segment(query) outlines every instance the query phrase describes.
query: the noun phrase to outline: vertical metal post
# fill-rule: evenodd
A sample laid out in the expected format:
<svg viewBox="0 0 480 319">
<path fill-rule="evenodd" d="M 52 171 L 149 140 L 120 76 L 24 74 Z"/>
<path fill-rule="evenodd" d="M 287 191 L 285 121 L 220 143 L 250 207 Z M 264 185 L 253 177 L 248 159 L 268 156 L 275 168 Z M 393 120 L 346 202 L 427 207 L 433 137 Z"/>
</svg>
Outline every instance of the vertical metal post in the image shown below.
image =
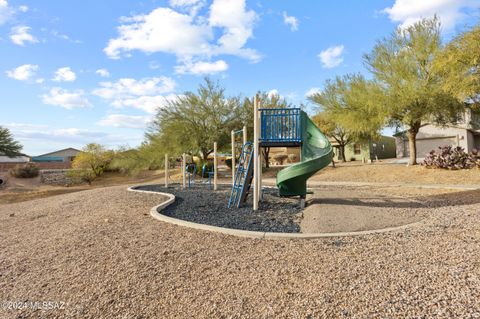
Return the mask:
<svg viewBox="0 0 480 319">
<path fill-rule="evenodd" d="M 263 155 L 261 150 L 259 146 L 257 159 L 258 163 L 258 197 L 257 197 L 259 201 L 263 199 L 262 184 L 262 176 L 263 164 L 262 166 L 263 159 Z M 261 112 L 258 112 L 257 119 L 258 124 L 257 122 L 258 137 L 262 136 L 261 121 Z M 257 103 L 258 108 L 262 108 L 262 101 L 259 99 Z"/>
<path fill-rule="evenodd" d="M 254 113 L 253 111 L 254 117 L 254 135 L 253 144 L 254 148 L 253 153 L 253 162 L 254 166 L 253 177 L 254 186 L 253 197 L 253 209 L 254 211 L 258 210 L 259 199 L 258 196 L 258 186 L 259 188 L 258 182 L 259 178 L 258 177 L 259 172 L 258 165 L 259 143 L 258 120 L 258 95 L 255 95 L 254 100 Z"/>
<path fill-rule="evenodd" d="M 217 142 L 214 142 L 214 190 L 217 190 L 217 174 L 218 176 L 217 169 L 218 165 L 217 164 Z"/>
<path fill-rule="evenodd" d="M 247 127 L 245 126 L 243 126 L 243 144 L 244 146 L 247 142 Z"/>
<path fill-rule="evenodd" d="M 183 153 L 182 160 L 182 180 L 183 188 L 186 188 L 186 155 L 187 154 Z"/>
<path fill-rule="evenodd" d="M 169 187 L 168 186 L 168 170 L 169 166 L 168 159 L 168 154 L 165 154 L 165 164 L 164 162 L 165 171 L 164 175 L 165 179 L 165 188 Z"/>
<path fill-rule="evenodd" d="M 231 168 L 232 176 L 232 187 L 234 186 L 235 178 L 236 157 L 235 150 L 235 133 L 233 129 L 231 132 L 231 151 L 232 157 L 231 161 L 232 169 Z"/>
</svg>

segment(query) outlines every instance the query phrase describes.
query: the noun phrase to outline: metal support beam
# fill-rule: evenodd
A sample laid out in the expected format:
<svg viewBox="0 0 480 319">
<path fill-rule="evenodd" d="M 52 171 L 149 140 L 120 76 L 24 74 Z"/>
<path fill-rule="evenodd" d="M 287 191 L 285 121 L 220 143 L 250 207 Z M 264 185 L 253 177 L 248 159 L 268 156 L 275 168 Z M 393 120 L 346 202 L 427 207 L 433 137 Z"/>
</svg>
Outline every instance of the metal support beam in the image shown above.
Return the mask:
<svg viewBox="0 0 480 319">
<path fill-rule="evenodd" d="M 218 174 L 217 153 L 217 142 L 214 142 L 214 190 L 217 190 L 217 178 Z"/>
</svg>

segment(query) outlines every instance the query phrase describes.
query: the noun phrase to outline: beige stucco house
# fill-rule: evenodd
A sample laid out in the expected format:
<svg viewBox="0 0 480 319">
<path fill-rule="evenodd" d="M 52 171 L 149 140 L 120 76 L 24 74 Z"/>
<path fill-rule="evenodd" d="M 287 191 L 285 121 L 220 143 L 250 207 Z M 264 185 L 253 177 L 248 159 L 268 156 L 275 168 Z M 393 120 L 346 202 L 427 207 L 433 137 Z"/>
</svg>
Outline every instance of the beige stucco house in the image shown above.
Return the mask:
<svg viewBox="0 0 480 319">
<path fill-rule="evenodd" d="M 455 125 L 450 125 L 443 127 L 427 124 L 421 127 L 417 136 L 417 158 L 423 158 L 431 151 L 443 146 L 459 146 L 465 149 L 465 151 L 470 152 L 474 149 L 480 149 L 480 115 L 472 112 L 468 110 L 461 121 Z M 404 132 L 395 133 L 397 158 L 409 157 L 409 148 L 408 139 Z"/>
</svg>

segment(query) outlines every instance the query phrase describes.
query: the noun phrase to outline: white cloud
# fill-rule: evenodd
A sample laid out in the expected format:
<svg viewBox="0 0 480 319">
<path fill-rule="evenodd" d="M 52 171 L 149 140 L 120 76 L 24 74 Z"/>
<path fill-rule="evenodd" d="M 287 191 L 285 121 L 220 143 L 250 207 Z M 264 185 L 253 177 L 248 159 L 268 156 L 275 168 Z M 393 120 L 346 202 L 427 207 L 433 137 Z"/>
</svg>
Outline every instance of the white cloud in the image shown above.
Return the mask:
<svg viewBox="0 0 480 319">
<path fill-rule="evenodd" d="M 184 74 L 188 73 L 197 75 L 208 74 L 213 74 L 226 71 L 228 68 L 228 64 L 223 60 L 219 60 L 214 62 L 199 62 L 193 63 L 191 62 L 187 62 L 183 65 L 177 66 L 175 69 L 177 74 Z"/>
<path fill-rule="evenodd" d="M 115 99 L 112 104 L 115 108 L 132 107 L 143 111 L 150 114 L 155 114 L 159 108 L 166 106 L 168 102 L 177 98 L 177 96 L 173 94 L 170 94 L 165 96 L 162 95 L 150 96 L 128 97 Z"/>
<path fill-rule="evenodd" d="M 195 5 L 204 1 L 200 0 L 170 0 L 169 2 L 170 6 L 175 7 L 187 7 Z"/>
<path fill-rule="evenodd" d="M 288 16 L 286 11 L 284 11 L 283 14 L 284 23 L 289 26 L 290 26 L 291 31 L 293 32 L 298 30 L 298 20 L 296 17 L 292 16 Z"/>
<path fill-rule="evenodd" d="M 150 69 L 155 70 L 160 68 L 162 66 L 156 61 L 150 61 L 149 66 Z"/>
<path fill-rule="evenodd" d="M 103 77 L 110 77 L 110 74 L 108 70 L 104 68 L 102 68 L 97 70 L 96 69 L 95 73 L 100 76 Z"/>
<path fill-rule="evenodd" d="M 138 15 L 122 19 L 123 24 L 117 28 L 119 34 L 118 38 L 110 39 L 107 46 L 104 50 L 108 57 L 118 59 L 121 55 L 134 50 L 138 50 L 148 53 L 162 52 L 174 54 L 181 63 L 192 59 L 199 60 L 209 59 L 214 55 L 226 54 L 243 57 L 255 62 L 259 61 L 261 57 L 255 50 L 244 47 L 249 39 L 253 36 L 253 29 L 257 16 L 255 12 L 246 8 L 245 0 L 214 0 L 209 9 L 209 15 L 196 17 L 195 14 L 182 13 L 169 8 L 160 7 L 145 15 Z M 170 2 L 171 6 L 182 7 L 200 4 L 204 1 L 179 0 Z"/>
<path fill-rule="evenodd" d="M 47 153 L 55 150 L 70 147 L 74 147 L 80 149 L 88 143 L 100 143 L 108 147 L 121 146 L 130 143 L 137 145 L 143 140 L 142 133 L 137 134 L 128 132 L 128 135 L 122 135 L 112 134 L 105 132 L 72 127 L 66 128 L 53 128 L 49 125 L 43 125 L 23 123 L 10 123 L 5 125 L 9 128 L 14 136 L 25 146 L 25 150 L 31 155 Z"/>
<path fill-rule="evenodd" d="M 5 0 L 0 0 L 0 25 L 1 25 L 7 22 L 11 17 L 13 13 L 13 11 L 9 6 L 7 1 Z"/>
<path fill-rule="evenodd" d="M 115 82 L 101 82 L 100 87 L 94 90 L 92 93 L 106 100 L 110 100 L 112 105 L 117 108 L 128 107 L 132 107 L 143 110 L 148 113 L 155 113 L 156 109 L 165 105 L 170 96 L 164 97 L 163 94 L 170 93 L 175 89 L 176 84 L 174 80 L 168 77 L 161 76 L 163 77 L 145 78 L 138 80 L 131 78 L 122 78 Z"/>
<path fill-rule="evenodd" d="M 176 84 L 174 80 L 168 77 L 161 77 L 143 78 L 139 80 L 131 78 L 122 78 L 115 82 L 100 82 L 101 87 L 93 91 L 94 94 L 106 99 L 114 99 L 127 96 L 137 96 L 161 94 L 172 92 L 175 88 Z"/>
<path fill-rule="evenodd" d="M 205 6 L 205 0 L 170 0 L 169 2 L 170 6 L 188 12 L 191 16 L 195 16 L 201 8 Z"/>
<path fill-rule="evenodd" d="M 49 92 L 49 94 L 42 95 L 42 103 L 50 105 L 59 106 L 67 109 L 82 108 L 91 107 L 92 105 L 85 96 L 84 90 L 67 90 L 57 87 L 53 87 Z"/>
<path fill-rule="evenodd" d="M 217 42 L 220 46 L 215 50 L 219 54 L 229 54 L 241 56 L 249 59 L 254 62 L 260 61 L 260 56 L 255 50 L 243 48 L 246 43 L 253 35 L 253 27 L 258 15 L 252 10 L 247 10 L 245 0 L 214 0 L 210 8 L 209 22 L 210 26 L 223 28 L 223 35 L 219 38 Z"/>
<path fill-rule="evenodd" d="M 396 0 L 392 7 L 387 8 L 383 10 L 393 22 L 399 22 L 401 27 L 406 27 L 424 18 L 430 18 L 437 14 L 445 30 L 450 30 L 457 24 L 463 21 L 469 14 L 473 13 L 478 14 L 478 10 L 480 7 L 480 0 L 424 0 L 420 1 L 416 0 Z"/>
<path fill-rule="evenodd" d="M 213 35 L 207 25 L 195 25 L 192 17 L 186 14 L 182 14 L 167 8 L 158 8 L 146 15 L 140 15 L 134 16 L 124 21 L 127 23 L 118 27 L 119 37 L 115 39 L 111 39 L 104 51 L 110 58 L 119 58 L 121 53 L 135 50 L 139 50 L 147 53 L 162 52 L 170 53 L 180 56 L 190 56 L 200 54 L 206 54 L 210 51 L 208 41 Z"/>
<path fill-rule="evenodd" d="M 18 45 L 23 46 L 24 46 L 26 42 L 34 43 L 38 43 L 38 41 L 34 36 L 29 33 L 31 29 L 30 27 L 23 25 L 19 25 L 21 26 L 16 26 L 11 29 L 10 38 L 12 42 Z"/>
<path fill-rule="evenodd" d="M 29 8 L 29 7 L 25 5 L 21 5 L 20 7 L 19 5 L 19 11 L 24 13 L 28 12 Z"/>
<path fill-rule="evenodd" d="M 21 81 L 27 81 L 31 79 L 35 76 L 36 72 L 38 69 L 38 65 L 28 64 L 24 64 L 12 70 L 6 71 L 7 76 L 13 79 Z"/>
<path fill-rule="evenodd" d="M 54 76 L 52 80 L 56 82 L 72 82 L 76 80 L 76 76 L 75 72 L 72 71 L 70 67 L 61 67 L 63 68 L 59 68 L 54 74 Z"/>
<path fill-rule="evenodd" d="M 270 98 L 271 98 L 275 96 L 281 97 L 280 96 L 280 94 L 278 90 L 276 89 L 271 89 L 271 90 L 267 92 L 267 96 Z"/>
<path fill-rule="evenodd" d="M 306 96 L 307 98 L 315 94 L 321 93 L 321 89 L 317 87 L 312 87 L 314 88 L 310 88 L 305 94 L 305 98 Z"/>
<path fill-rule="evenodd" d="M 344 45 L 340 45 L 338 46 L 331 47 L 321 52 L 318 56 L 320 59 L 324 68 L 333 68 L 340 65 L 343 61 L 343 57 L 342 56 L 344 48 Z"/>
<path fill-rule="evenodd" d="M 151 121 L 151 117 L 147 116 L 132 116 L 121 114 L 110 114 L 105 118 L 101 120 L 96 124 L 103 126 L 121 128 L 133 128 L 144 129 Z"/>
</svg>

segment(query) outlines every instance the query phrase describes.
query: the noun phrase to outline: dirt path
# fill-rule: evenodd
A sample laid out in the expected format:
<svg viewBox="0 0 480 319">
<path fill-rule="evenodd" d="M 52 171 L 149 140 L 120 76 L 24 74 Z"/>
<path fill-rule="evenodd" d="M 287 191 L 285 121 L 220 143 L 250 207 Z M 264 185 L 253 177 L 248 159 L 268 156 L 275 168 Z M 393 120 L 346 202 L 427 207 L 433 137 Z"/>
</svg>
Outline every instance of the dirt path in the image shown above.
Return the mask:
<svg viewBox="0 0 480 319">
<path fill-rule="evenodd" d="M 270 241 L 238 238 L 179 227 L 158 222 L 148 215 L 149 208 L 161 201 L 158 195 L 127 192 L 123 186 L 74 193 L 21 203 L 0 206 L 0 318 L 215 318 L 222 317 L 245 318 L 358 318 L 387 317 L 476 318 L 480 313 L 480 191 L 473 191 L 430 198 L 431 217 L 410 231 L 355 237 L 305 241 L 301 240 Z M 64 309 L 38 310 L 9 310 L 4 306 L 16 301 L 27 302 L 51 301 L 62 303 Z"/>
</svg>

